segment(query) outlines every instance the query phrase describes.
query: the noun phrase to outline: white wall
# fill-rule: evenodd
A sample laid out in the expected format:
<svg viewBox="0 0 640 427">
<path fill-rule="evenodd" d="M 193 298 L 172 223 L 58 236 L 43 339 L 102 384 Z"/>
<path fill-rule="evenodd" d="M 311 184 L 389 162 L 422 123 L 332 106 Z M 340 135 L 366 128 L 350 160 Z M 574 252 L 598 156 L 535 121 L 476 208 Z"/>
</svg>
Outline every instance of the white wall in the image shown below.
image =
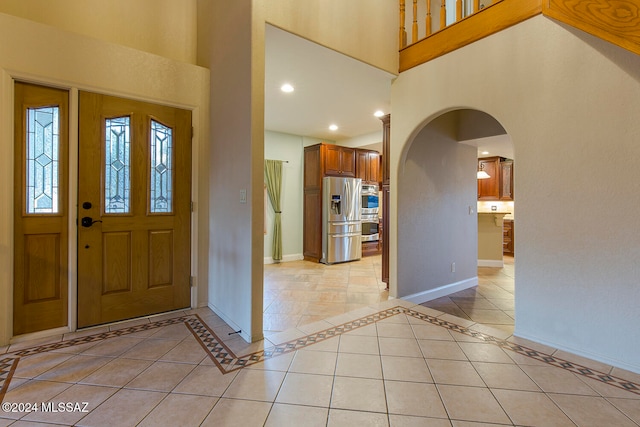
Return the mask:
<svg viewBox="0 0 640 427">
<path fill-rule="evenodd" d="M 266 5 L 266 21 L 273 25 L 386 71 L 397 75 L 398 70 L 397 39 L 398 27 L 399 5 L 397 0 L 348 0 L 269 0 Z"/>
<path fill-rule="evenodd" d="M 0 14 L 0 149 L 3 154 L 0 159 L 0 263 L 1 278 L 0 283 L 0 346 L 11 338 L 12 327 L 13 239 L 13 119 L 13 79 L 70 89 L 70 204 L 67 208 L 74 214 L 76 209 L 77 131 L 77 89 L 88 90 L 192 109 L 195 134 L 193 142 L 193 181 L 192 196 L 197 210 L 192 217 L 192 272 L 196 277 L 196 283 L 207 276 L 206 248 L 207 242 L 208 195 L 206 178 L 208 174 L 207 154 L 208 148 L 205 136 L 208 132 L 208 105 L 209 71 L 203 68 L 72 33 L 5 14 Z M 70 326 L 75 325 L 75 291 L 76 281 L 75 214 L 70 216 L 70 263 L 69 267 L 70 287 Z M 206 286 L 198 286 L 193 298 L 194 306 L 206 300 Z"/>
<path fill-rule="evenodd" d="M 303 137 L 299 136 L 269 131 L 265 131 L 265 159 L 287 161 L 283 165 L 283 175 L 281 197 L 282 247 L 283 261 L 287 261 L 303 259 L 303 182 L 304 156 Z M 272 254 L 274 212 L 271 204 L 267 199 L 266 232 L 264 239 L 264 251 L 265 263 L 273 263 Z"/>
<path fill-rule="evenodd" d="M 83 35 L 144 51 L 183 62 L 195 64 L 196 54 L 196 0 L 107 0 L 1 0 L 0 5 L 0 12 L 17 16 Z"/>
<path fill-rule="evenodd" d="M 640 247 L 638 243 L 640 192 L 640 57 L 583 33 L 539 16 L 401 74 L 392 86 L 391 168 L 391 224 L 397 224 L 402 211 L 414 206 L 399 203 L 399 183 L 403 165 L 402 159 L 420 128 L 443 112 L 462 107 L 473 108 L 490 114 L 502 124 L 512 139 L 518 164 L 514 174 L 517 182 L 518 217 L 516 235 L 516 334 L 640 373 L 640 309 Z M 410 283 L 402 282 L 398 257 L 410 242 L 401 240 L 398 230 L 391 226 L 391 294 L 403 295 Z"/>
<path fill-rule="evenodd" d="M 397 225 L 399 246 L 398 251 L 398 283 L 403 284 L 398 289 L 398 297 L 420 303 L 477 285 L 477 215 L 475 211 L 477 200 L 477 151 L 474 147 L 457 143 L 457 122 L 455 113 L 448 113 L 429 123 L 414 139 L 398 173 L 397 197 L 399 206 Z"/>
<path fill-rule="evenodd" d="M 264 204 L 264 20 L 261 2 L 249 0 L 235 0 L 231 2 L 199 1 L 198 6 L 199 45 L 198 60 L 211 69 L 210 155 L 208 159 L 210 166 L 210 199 L 209 292 L 209 306 L 249 342 L 262 339 Z M 240 194 L 246 191 L 246 202 L 242 203 Z"/>
</svg>

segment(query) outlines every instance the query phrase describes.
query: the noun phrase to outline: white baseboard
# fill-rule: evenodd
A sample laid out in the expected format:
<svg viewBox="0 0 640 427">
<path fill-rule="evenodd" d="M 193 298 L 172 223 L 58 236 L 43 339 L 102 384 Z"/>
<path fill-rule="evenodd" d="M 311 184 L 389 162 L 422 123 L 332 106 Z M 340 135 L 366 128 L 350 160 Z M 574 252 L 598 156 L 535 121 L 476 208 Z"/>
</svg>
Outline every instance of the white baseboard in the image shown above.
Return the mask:
<svg viewBox="0 0 640 427">
<path fill-rule="evenodd" d="M 283 259 L 278 261 L 272 259 L 274 258 L 270 257 L 265 257 L 264 260 L 264 264 L 272 264 L 282 262 L 287 262 L 294 261 L 303 260 L 304 258 L 303 254 L 291 254 L 289 255 L 283 255 Z"/>
<path fill-rule="evenodd" d="M 504 261 L 502 260 L 480 260 L 479 258 L 478 263 L 478 267 L 496 267 L 500 268 L 504 267 Z"/>
<path fill-rule="evenodd" d="M 514 336 L 526 339 L 537 343 L 573 354 L 582 357 L 611 366 L 626 370 L 640 375 L 640 366 L 636 365 L 632 365 L 618 360 L 612 359 L 596 354 L 582 351 L 556 343 L 541 339 L 533 335 L 525 333 L 521 333 L 516 326 L 516 330 L 514 332 Z"/>
<path fill-rule="evenodd" d="M 255 340 L 261 340 L 265 337 L 260 332 L 260 336 L 255 337 L 251 335 L 251 331 L 242 330 L 242 328 L 230 319 L 213 304 L 209 303 L 208 307 L 226 323 L 230 327 L 235 331 L 241 331 L 237 334 L 242 337 L 247 343 L 251 343 Z M 227 337 L 219 337 L 222 339 Z"/>
<path fill-rule="evenodd" d="M 400 299 L 418 304 L 419 304 L 458 292 L 478 285 L 478 276 L 472 278 L 446 285 L 433 289 L 425 291 L 402 297 Z"/>
</svg>

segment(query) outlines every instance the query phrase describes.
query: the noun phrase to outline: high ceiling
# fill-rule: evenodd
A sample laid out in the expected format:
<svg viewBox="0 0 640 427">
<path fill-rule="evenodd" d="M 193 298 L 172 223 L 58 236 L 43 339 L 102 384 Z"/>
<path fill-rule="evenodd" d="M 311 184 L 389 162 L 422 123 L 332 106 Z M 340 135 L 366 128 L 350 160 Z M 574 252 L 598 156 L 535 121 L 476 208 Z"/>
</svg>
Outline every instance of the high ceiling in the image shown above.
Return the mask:
<svg viewBox="0 0 640 427">
<path fill-rule="evenodd" d="M 381 121 L 372 114 L 377 110 L 390 114 L 390 99 L 391 85 L 394 75 L 267 24 L 265 36 L 265 129 L 278 132 L 336 141 L 352 138 L 381 131 Z M 513 158 L 513 148 L 509 135 L 498 135 L 494 137 L 471 139 L 460 142 L 478 147 L 478 157 L 497 156 Z M 293 85 L 295 89 L 292 93 L 283 93 L 280 88 L 285 82 Z M 331 123 L 339 127 L 337 131 L 328 130 Z M 379 149 L 380 142 L 366 148 Z M 489 150 L 489 154 L 481 153 Z"/>
<path fill-rule="evenodd" d="M 390 92 L 392 79 L 396 76 L 272 26 L 267 25 L 265 39 L 265 129 L 279 132 L 330 140 L 340 140 L 380 131 L 382 127 L 380 120 L 372 114 L 377 110 L 381 110 L 386 114 L 390 112 Z M 291 93 L 284 93 L 279 88 L 285 83 L 290 83 L 296 89 Z M 337 131 L 328 130 L 331 123 L 339 127 Z"/>
</svg>

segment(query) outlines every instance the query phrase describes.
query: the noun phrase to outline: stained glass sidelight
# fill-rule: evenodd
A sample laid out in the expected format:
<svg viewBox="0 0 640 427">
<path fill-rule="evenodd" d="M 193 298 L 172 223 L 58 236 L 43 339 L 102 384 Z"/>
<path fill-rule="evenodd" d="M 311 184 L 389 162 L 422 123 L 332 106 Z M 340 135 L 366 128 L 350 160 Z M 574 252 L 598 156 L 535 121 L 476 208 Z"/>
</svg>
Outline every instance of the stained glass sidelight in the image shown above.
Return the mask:
<svg viewBox="0 0 640 427">
<path fill-rule="evenodd" d="M 27 109 L 27 142 L 26 169 L 27 173 L 26 180 L 27 191 L 26 200 L 26 213 L 31 214 L 54 214 L 59 212 L 59 204 L 58 191 L 60 182 L 59 171 L 59 107 L 51 107 L 31 108 Z"/>
<path fill-rule="evenodd" d="M 105 213 L 130 213 L 130 192 L 131 188 L 130 169 L 130 117 L 120 117 L 106 120 L 105 163 L 105 180 L 104 193 L 105 201 Z"/>
<path fill-rule="evenodd" d="M 173 161 L 172 157 L 173 153 L 172 148 L 172 129 L 161 124 L 155 121 L 151 121 L 150 162 L 150 212 L 155 213 L 168 213 L 172 212 L 172 183 Z"/>
</svg>

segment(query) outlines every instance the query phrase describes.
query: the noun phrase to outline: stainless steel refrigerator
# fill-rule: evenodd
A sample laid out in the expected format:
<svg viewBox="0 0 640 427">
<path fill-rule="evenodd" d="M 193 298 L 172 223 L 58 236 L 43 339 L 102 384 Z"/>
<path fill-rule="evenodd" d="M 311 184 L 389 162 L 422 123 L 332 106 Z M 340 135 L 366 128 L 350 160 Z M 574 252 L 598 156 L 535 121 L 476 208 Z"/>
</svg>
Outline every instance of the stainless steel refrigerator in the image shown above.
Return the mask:
<svg viewBox="0 0 640 427">
<path fill-rule="evenodd" d="M 322 244 L 322 257 L 320 261 L 326 264 L 330 264 L 360 259 L 362 255 L 361 226 L 361 178 L 323 177 Z"/>
</svg>

